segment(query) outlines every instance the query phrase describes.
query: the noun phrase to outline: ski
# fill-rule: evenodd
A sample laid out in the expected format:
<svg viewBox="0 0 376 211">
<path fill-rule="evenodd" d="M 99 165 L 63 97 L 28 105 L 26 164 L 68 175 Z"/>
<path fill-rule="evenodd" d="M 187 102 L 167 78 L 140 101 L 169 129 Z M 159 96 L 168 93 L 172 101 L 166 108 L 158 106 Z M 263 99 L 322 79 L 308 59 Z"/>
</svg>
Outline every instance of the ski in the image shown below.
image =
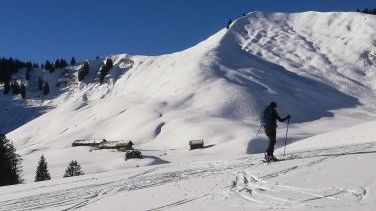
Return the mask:
<svg viewBox="0 0 376 211">
<path fill-rule="evenodd" d="M 265 153 L 264 155 L 264 159 L 262 161 L 265 163 L 270 163 L 283 161 L 295 159 L 297 158 L 297 155 L 291 155 L 287 157 L 282 158 L 278 159 L 280 158 L 277 158 L 273 160 L 268 159 Z"/>
</svg>

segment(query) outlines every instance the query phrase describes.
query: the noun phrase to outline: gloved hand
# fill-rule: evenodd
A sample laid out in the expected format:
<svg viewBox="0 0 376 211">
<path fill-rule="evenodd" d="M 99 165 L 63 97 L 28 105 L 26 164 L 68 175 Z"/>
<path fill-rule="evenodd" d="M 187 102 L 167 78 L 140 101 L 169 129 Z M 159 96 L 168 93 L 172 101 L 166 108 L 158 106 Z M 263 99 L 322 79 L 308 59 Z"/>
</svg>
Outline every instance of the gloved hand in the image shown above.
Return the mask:
<svg viewBox="0 0 376 211">
<path fill-rule="evenodd" d="M 286 119 L 290 119 L 291 117 L 290 113 L 286 118 Z"/>
</svg>

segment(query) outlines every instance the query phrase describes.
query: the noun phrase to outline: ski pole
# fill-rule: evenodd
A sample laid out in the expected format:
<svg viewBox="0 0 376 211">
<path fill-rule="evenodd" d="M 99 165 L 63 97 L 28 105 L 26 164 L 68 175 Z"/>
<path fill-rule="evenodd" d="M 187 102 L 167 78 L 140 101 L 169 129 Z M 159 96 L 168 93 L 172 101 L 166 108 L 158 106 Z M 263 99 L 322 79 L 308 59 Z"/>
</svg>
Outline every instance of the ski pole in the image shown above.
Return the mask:
<svg viewBox="0 0 376 211">
<path fill-rule="evenodd" d="M 285 141 L 284 154 L 285 157 L 285 154 L 287 142 L 287 137 L 288 133 L 289 121 L 291 119 L 288 119 L 286 133 Z"/>
</svg>

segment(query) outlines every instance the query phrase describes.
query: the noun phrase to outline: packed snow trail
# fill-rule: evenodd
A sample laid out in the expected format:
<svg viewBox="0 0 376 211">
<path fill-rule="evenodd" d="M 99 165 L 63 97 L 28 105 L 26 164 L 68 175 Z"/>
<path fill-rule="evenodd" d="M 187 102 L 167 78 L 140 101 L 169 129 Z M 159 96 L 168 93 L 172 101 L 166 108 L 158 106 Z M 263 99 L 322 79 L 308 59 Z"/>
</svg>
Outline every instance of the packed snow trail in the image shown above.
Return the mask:
<svg viewBox="0 0 376 211">
<path fill-rule="evenodd" d="M 147 167 L 131 170 L 138 173 L 131 173 L 127 171 L 115 171 L 110 173 L 91 175 L 63 180 L 37 183 L 20 186 L 15 186 L 13 191 L 11 186 L 6 192 L 0 190 L 0 210 L 79 210 L 101 201 L 123 193 L 130 193 L 137 190 L 142 191 L 174 184 L 178 187 L 185 182 L 192 183 L 196 180 L 209 180 L 213 178 L 221 178 L 223 183 L 216 184 L 216 191 L 206 190 L 198 195 L 205 197 L 200 199 L 197 194 L 190 196 L 172 204 L 150 209 L 153 210 L 178 209 L 182 206 L 198 203 L 197 200 L 216 200 L 224 195 L 230 200 L 240 201 L 244 206 L 244 201 L 248 203 L 246 206 L 275 209 L 292 208 L 313 208 L 318 201 L 323 200 L 330 206 L 336 206 L 340 203 L 360 203 L 367 194 L 367 189 L 363 187 L 338 187 L 334 186 L 322 187 L 318 190 L 296 186 L 291 184 L 278 182 L 281 177 L 298 173 L 310 174 L 320 163 L 324 167 L 329 161 L 349 156 L 360 156 L 369 154 L 376 155 L 376 143 L 364 144 L 317 150 L 297 152 L 293 154 L 287 154 L 287 159 L 281 162 L 266 164 L 262 162 L 262 155 L 252 155 L 239 157 L 232 161 L 209 161 L 159 165 L 155 167 Z M 191 192 L 188 185 L 186 192 Z M 125 204 L 128 198 L 124 198 Z"/>
</svg>

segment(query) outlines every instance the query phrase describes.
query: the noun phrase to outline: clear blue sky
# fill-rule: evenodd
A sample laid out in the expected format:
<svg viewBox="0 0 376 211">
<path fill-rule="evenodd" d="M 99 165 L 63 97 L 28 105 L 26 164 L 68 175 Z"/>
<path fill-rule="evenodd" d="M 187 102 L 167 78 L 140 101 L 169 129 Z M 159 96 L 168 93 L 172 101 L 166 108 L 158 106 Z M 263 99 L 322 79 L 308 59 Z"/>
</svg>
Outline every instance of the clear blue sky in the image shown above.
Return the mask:
<svg viewBox="0 0 376 211">
<path fill-rule="evenodd" d="M 211 35 L 225 26 L 229 18 L 234 18 L 250 10 L 263 11 L 274 11 L 291 12 L 312 10 L 321 11 L 353 11 L 357 8 L 376 8 L 376 0 L 101 0 L 3 0 L 0 5 L 0 56 L 10 56 L 26 60 L 41 61 L 63 58 L 68 59 L 74 55 L 76 59 L 93 58 L 97 55 L 109 55 L 119 53 L 150 55 L 155 55 L 174 52 L 190 47 Z"/>
</svg>

